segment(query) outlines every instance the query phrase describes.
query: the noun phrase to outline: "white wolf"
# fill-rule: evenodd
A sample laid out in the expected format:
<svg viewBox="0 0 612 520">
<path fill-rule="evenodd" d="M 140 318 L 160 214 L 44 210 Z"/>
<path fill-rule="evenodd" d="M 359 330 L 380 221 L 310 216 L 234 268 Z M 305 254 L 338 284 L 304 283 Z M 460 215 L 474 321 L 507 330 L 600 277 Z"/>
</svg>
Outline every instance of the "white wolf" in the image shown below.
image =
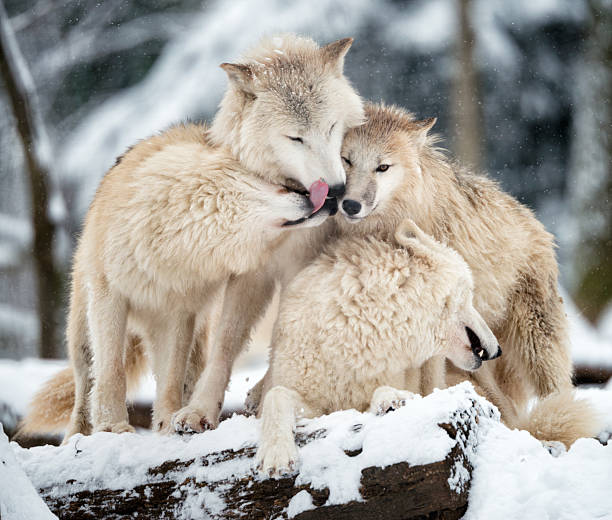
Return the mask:
<svg viewBox="0 0 612 520">
<path fill-rule="evenodd" d="M 381 240 L 377 237 L 359 238 L 343 238 L 329 245 L 324 253 L 293 280 L 286 289 L 273 337 L 270 365 L 264 389 L 261 442 L 256 457 L 260 470 L 271 477 L 294 470 L 297 454 L 293 434 L 296 416 L 311 417 L 347 408 L 384 413 L 389 408 L 398 406 L 412 395 L 406 388 L 406 371 L 419 367 L 433 356 L 446 357 L 462 369 L 475 370 L 486 360 L 499 356 L 500 350 L 496 338 L 472 304 L 473 284 L 469 267 L 457 253 L 425 234 L 408 219 L 395 234 L 395 240 Z"/>
<path fill-rule="evenodd" d="M 342 154 L 347 172 L 347 190 L 341 206 L 344 217 L 336 219 L 340 235 L 366 238 L 372 236 L 392 241 L 396 228 L 405 218 L 411 218 L 423 229 L 459 252 L 471 268 L 474 281 L 474 305 L 500 340 L 504 355 L 476 372 L 469 374 L 449 365 L 447 371 L 442 358 L 434 357 L 419 370 L 412 370 L 407 374 L 406 388 L 426 395 L 433 388 L 470 379 L 478 391 L 500 409 L 502 419 L 508 426 L 523 428 L 542 441 L 560 441 L 569 447 L 577 438 L 597 435 L 600 422 L 594 410 L 586 402 L 574 398 L 570 382 L 571 364 L 567 349 L 566 320 L 557 290 L 557 269 L 552 238 L 529 210 L 521 205 L 485 177 L 473 174 L 451 162 L 435 146 L 436 138 L 427 135 L 435 120 L 418 121 L 409 113 L 399 108 L 366 104 L 366 123 L 349 131 L 345 137 Z M 263 380 L 249 392 L 247 407 L 255 412 L 261 399 Z M 528 414 L 526 400 L 535 394 L 542 398 Z M 288 307 L 287 299 L 281 299 L 281 309 Z"/>
<path fill-rule="evenodd" d="M 469 378 L 477 390 L 500 409 L 502 420 L 511 427 L 525 428 L 542 441 L 560 441 L 569 447 L 577 438 L 592 436 L 598 432 L 599 421 L 594 411 L 583 401 L 574 398 L 571 385 L 572 363 L 569 355 L 566 317 L 557 288 L 558 269 L 555 257 L 553 238 L 530 211 L 484 176 L 474 174 L 452 162 L 435 146 L 437 139 L 426 135 L 436 120 L 420 122 L 403 109 L 368 104 L 366 108 L 367 123 L 348 132 L 343 145 L 343 158 L 347 172 L 347 192 L 340 206 L 345 218 L 338 222 L 345 232 L 363 235 L 392 231 L 404 218 L 411 218 L 424 230 L 456 250 L 470 266 L 474 279 L 474 304 L 500 341 L 504 355 L 475 373 L 468 374 L 450 366 L 446 380 L 450 385 Z M 534 396 L 541 398 L 538 405 L 527 414 L 527 401 Z"/>
<path fill-rule="evenodd" d="M 192 347 L 196 317 L 207 314 L 213 301 L 223 296 L 228 317 L 243 313 L 245 289 L 255 293 L 262 284 L 259 270 L 275 263 L 274 254 L 296 255 L 295 263 L 314 252 L 320 231 L 295 229 L 319 224 L 336 209 L 334 198 L 344 192 L 345 174 L 339 155 L 344 131 L 362 122 L 363 110 L 361 100 L 342 73 L 344 57 L 353 40 L 349 38 L 321 47 L 308 38 L 285 35 L 263 40 L 237 64 L 222 64 L 231 82 L 211 127 L 192 125 L 177 127 L 135 145 L 118 161 L 101 182 L 87 216 L 75 256 L 67 336 L 75 387 L 74 407 L 66 437 L 78 432 L 87 433 L 101 430 L 118 432 L 131 430 L 126 410 L 126 361 L 139 364 L 127 349 L 138 343 L 129 339 L 137 334 L 148 353 L 157 382 L 157 394 L 154 407 L 154 427 L 171 431 L 171 415 L 185 404 L 184 386 L 187 360 Z M 211 380 L 206 370 L 187 407 L 175 416 L 174 427 L 179 430 L 198 430 L 216 422 L 227 380 L 222 377 Z M 35 399 L 30 417 L 25 420 L 23 431 L 43 429 L 47 423 L 57 427 L 65 403 L 46 401 L 46 395 L 58 396 L 56 389 L 71 379 L 64 374 L 49 383 Z M 214 348 L 234 348 L 229 354 L 218 355 L 228 372 L 238 349 L 221 342 Z M 128 365 L 128 374 L 137 373 Z"/>
</svg>

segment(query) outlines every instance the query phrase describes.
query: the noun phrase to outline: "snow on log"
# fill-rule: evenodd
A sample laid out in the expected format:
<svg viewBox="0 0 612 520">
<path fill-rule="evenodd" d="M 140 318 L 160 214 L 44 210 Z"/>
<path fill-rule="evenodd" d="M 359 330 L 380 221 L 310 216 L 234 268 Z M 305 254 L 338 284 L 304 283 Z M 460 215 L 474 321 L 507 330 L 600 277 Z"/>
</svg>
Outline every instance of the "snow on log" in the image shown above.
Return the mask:
<svg viewBox="0 0 612 520">
<path fill-rule="evenodd" d="M 466 510 L 474 454 L 488 419 L 499 420 L 497 409 L 476 394 L 468 382 L 410 401 L 404 408 L 380 416 L 348 410 L 300 423 L 295 434 L 300 450 L 299 474 L 280 479 L 265 479 L 257 475 L 253 461 L 259 437 L 259 421 L 253 417 L 235 416 L 221 423 L 217 430 L 188 437 L 100 433 L 87 437 L 77 435 L 64 447 L 47 446 L 27 449 L 12 444 L 17 458 L 50 509 L 62 519 L 133 518 L 240 518 L 359 519 L 460 518 Z"/>
</svg>

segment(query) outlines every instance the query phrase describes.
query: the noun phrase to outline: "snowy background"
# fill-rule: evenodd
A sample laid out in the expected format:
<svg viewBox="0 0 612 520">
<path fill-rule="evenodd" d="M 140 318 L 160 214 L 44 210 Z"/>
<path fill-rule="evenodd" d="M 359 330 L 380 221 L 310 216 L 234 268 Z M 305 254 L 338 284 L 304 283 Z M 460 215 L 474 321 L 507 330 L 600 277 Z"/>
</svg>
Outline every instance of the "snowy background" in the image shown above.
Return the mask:
<svg viewBox="0 0 612 520">
<path fill-rule="evenodd" d="M 51 355 L 61 357 L 65 352 L 62 338 L 66 287 L 71 254 L 82 220 L 99 180 L 120 153 L 134 141 L 186 118 L 210 120 L 227 80 L 218 64 L 235 58 L 264 34 L 281 31 L 301 32 L 323 42 L 350 35 L 356 40 L 346 59 L 346 73 L 364 97 L 404 105 L 421 117 L 436 116 L 445 146 L 501 182 L 504 187 L 533 209 L 558 239 L 563 285 L 601 337 L 612 338 L 612 312 L 608 303 L 612 294 L 612 225 L 610 157 L 610 24 L 612 7 L 609 0 L 340 0 L 286 2 L 279 0 L 236 0 L 231 2 L 188 0 L 129 1 L 125 0 L 83 1 L 4 0 L 8 19 L 36 87 L 47 142 L 45 146 L 50 172 L 50 200 L 47 212 L 56 230 L 53 242 L 53 258 L 59 282 L 51 297 L 55 328 Z M 0 356 L 17 359 L 39 355 L 39 309 L 48 307 L 39 296 L 32 252 L 31 195 L 24 167 L 24 156 L 4 84 L 0 84 Z M 460 58 L 466 46 L 465 29 L 473 33 L 469 64 Z M 473 73 L 467 98 L 461 85 L 470 69 Z M 459 7 L 467 5 L 467 27 L 460 24 Z M 465 141 L 477 154 L 465 152 Z"/>
<path fill-rule="evenodd" d="M 572 355 L 577 365 L 612 371 L 612 149 L 610 144 L 612 84 L 612 1 L 604 0 L 328 0 L 287 2 L 280 0 L 153 0 L 3 0 L 7 20 L 36 88 L 41 123 L 35 148 L 48 167 L 49 204 L 45 212 L 54 227 L 52 264 L 58 281 L 50 300 L 40 297 L 33 253 L 32 199 L 23 148 L 3 76 L 0 88 L 0 421 L 11 431 L 38 385 L 66 365 L 64 360 L 39 360 L 41 339 L 40 310 L 51 300 L 56 334 L 50 341 L 52 358 L 65 355 L 62 336 L 70 258 L 84 216 L 100 178 L 129 144 L 186 118 L 211 120 L 227 81 L 219 63 L 239 58 L 240 52 L 266 34 L 289 31 L 307 34 L 322 42 L 353 35 L 355 42 L 346 59 L 346 73 L 365 98 L 403 105 L 422 117 L 438 117 L 436 129 L 444 138 L 444 146 L 500 182 L 510 192 L 533 209 L 556 236 L 566 304 L 571 323 Z M 555 459 L 529 435 L 492 422 L 477 454 L 468 518 L 612 518 L 612 442 L 605 446 L 592 439 L 579 440 L 569 452 Z M 47 447 L 24 451 L 0 433 L 0 517 L 49 518 L 27 478 L 40 485 L 46 475 L 38 473 L 37 461 L 55 457 L 59 462 L 69 452 Z M 227 410 L 239 409 L 247 389 L 262 375 L 273 309 L 255 334 L 251 351 L 242 356 L 226 397 Z M 136 436 L 90 440 L 93 457 L 99 457 L 97 478 L 110 468 L 103 463 L 122 445 L 125 453 L 159 453 L 164 442 L 173 450 L 205 449 L 214 433 L 182 444 L 149 436 L 147 442 Z M 607 432 L 612 431 L 612 382 L 578 391 L 601 411 Z M 223 424 L 226 432 L 238 422 L 246 439 L 257 439 L 256 422 L 237 417 Z M 150 404 L 155 386 L 149 378 L 133 399 Z M 388 419 L 361 418 L 364 423 L 399 425 L 406 410 Z M 460 7 L 466 6 L 466 23 L 461 24 Z"/>
</svg>

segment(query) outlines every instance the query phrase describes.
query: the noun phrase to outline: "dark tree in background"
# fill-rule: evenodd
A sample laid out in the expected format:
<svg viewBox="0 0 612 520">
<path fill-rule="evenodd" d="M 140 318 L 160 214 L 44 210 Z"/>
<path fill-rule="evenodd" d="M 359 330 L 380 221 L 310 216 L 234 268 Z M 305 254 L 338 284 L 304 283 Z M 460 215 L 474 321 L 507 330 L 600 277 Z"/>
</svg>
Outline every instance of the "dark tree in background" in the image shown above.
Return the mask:
<svg viewBox="0 0 612 520">
<path fill-rule="evenodd" d="M 480 107 L 477 74 L 474 59 L 475 36 L 471 21 L 472 0 L 457 0 L 457 13 L 458 29 L 455 47 L 456 59 L 451 92 L 450 106 L 452 118 L 452 134 L 453 150 L 458 159 L 463 163 L 477 169 L 483 168 L 485 162 L 482 155 L 481 137 L 482 119 Z"/>
<path fill-rule="evenodd" d="M 0 69 L 13 113 L 25 158 L 31 202 L 31 220 L 33 231 L 33 255 L 38 295 L 39 339 L 39 355 L 43 358 L 58 358 L 61 354 L 59 337 L 57 326 L 63 291 L 61 274 L 55 263 L 53 248 L 56 227 L 50 216 L 49 206 L 51 189 L 48 158 L 46 157 L 44 127 L 38 106 L 32 78 L 19 49 L 10 25 L 2 0 L 0 0 Z"/>
<path fill-rule="evenodd" d="M 488 173 L 517 198 L 535 210 L 546 226 L 559 237 L 562 282 L 578 300 L 579 307 L 594 319 L 612 292 L 608 268 L 610 219 L 609 186 L 609 111 L 609 13 L 602 19 L 603 0 L 591 1 L 590 9 L 600 14 L 588 17 L 589 0 L 493 2 L 486 0 L 381 0 L 372 3 L 331 0 L 302 20 L 296 13 L 309 2 L 239 1 L 228 3 L 215 0 L 104 0 L 2 0 L 38 93 L 37 111 L 22 120 L 28 104 L 16 108 L 7 81 L 0 78 L 0 167 L 0 357 L 22 358 L 37 355 L 39 338 L 49 342 L 50 332 L 37 324 L 57 308 L 48 326 L 56 326 L 60 350 L 66 290 L 53 292 L 57 272 L 67 273 L 82 221 L 96 184 L 117 155 L 136 140 L 181 119 L 212 119 L 225 82 L 218 63 L 235 58 L 262 34 L 285 30 L 310 35 L 322 43 L 350 35 L 356 38 L 345 65 L 347 74 L 364 98 L 402 105 L 421 118 L 437 116 L 435 131 L 446 139 L 441 143 L 463 162 Z M 49 132 L 49 161 L 37 171 L 31 169 L 41 151 L 36 137 L 41 119 Z M 52 278 L 48 284 L 38 280 L 44 271 Z M 39 234 L 47 226 L 53 237 Z M 31 187 L 48 192 L 33 195 Z M 45 291 L 57 300 L 43 299 Z M 51 175 L 40 177 L 46 166 Z"/>
<path fill-rule="evenodd" d="M 570 191 L 573 195 L 572 209 L 577 226 L 573 257 L 573 262 L 575 281 L 573 295 L 578 306 L 591 321 L 595 321 L 610 301 L 612 294 L 612 145 L 611 137 L 612 117 L 612 4 L 605 0 L 588 0 L 590 18 L 587 30 L 587 42 L 583 64 L 579 67 L 575 131 L 576 135 L 573 144 L 573 169 Z"/>
</svg>

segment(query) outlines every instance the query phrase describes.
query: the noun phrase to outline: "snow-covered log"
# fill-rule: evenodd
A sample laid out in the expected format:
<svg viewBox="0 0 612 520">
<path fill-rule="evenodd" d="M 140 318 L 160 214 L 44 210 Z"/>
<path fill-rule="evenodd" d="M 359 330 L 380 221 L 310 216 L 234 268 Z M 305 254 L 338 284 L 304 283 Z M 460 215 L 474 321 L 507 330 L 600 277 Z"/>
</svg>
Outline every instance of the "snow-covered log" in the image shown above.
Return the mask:
<svg viewBox="0 0 612 520">
<path fill-rule="evenodd" d="M 23 449 L 13 445 L 20 464 L 51 510 L 61 518 L 302 518 L 358 518 L 363 519 L 460 518 L 466 511 L 473 459 L 480 437 L 479 433 L 489 419 L 498 420 L 497 410 L 475 393 L 469 382 L 411 401 L 405 407 L 381 417 L 349 410 L 302 422 L 295 433 L 300 451 L 299 474 L 280 479 L 264 479 L 257 475 L 253 461 L 259 436 L 259 420 L 238 415 L 221 423 L 217 430 L 189 437 L 166 437 L 151 435 L 99 433 L 89 437 L 75 436 L 67 446 Z"/>
</svg>

